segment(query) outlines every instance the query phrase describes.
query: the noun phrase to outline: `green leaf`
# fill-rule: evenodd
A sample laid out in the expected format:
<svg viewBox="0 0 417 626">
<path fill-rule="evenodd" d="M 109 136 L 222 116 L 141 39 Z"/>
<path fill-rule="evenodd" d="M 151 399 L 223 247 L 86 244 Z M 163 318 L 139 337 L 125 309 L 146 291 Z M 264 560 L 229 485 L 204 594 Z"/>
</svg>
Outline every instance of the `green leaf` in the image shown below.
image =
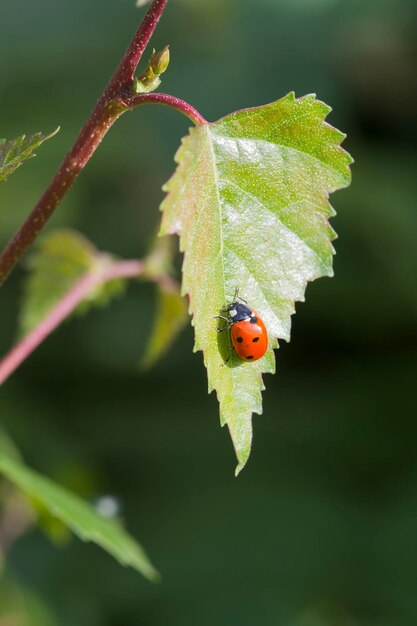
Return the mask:
<svg viewBox="0 0 417 626">
<path fill-rule="evenodd" d="M 4 181 L 26 160 L 34 156 L 34 152 L 41 144 L 55 135 L 59 130 L 59 128 L 50 134 L 46 135 L 39 133 L 29 136 L 23 135 L 15 139 L 11 140 L 0 139 L 0 182 Z"/>
<path fill-rule="evenodd" d="M 291 93 L 278 101 L 261 107 L 239 111 L 216 122 L 191 129 L 176 155 L 177 170 L 165 187 L 168 194 L 162 205 L 163 215 L 161 234 L 176 233 L 180 235 L 180 247 L 184 253 L 183 276 L 183 293 L 189 294 L 195 332 L 195 350 L 202 350 L 208 373 L 209 391 L 216 389 L 220 407 L 221 424 L 228 424 L 238 461 L 236 474 L 243 468 L 250 454 L 252 438 L 252 413 L 262 413 L 262 374 L 275 372 L 273 348 L 277 347 L 277 338 L 290 339 L 291 316 L 295 310 L 295 302 L 303 300 L 307 282 L 322 276 L 331 276 L 334 233 L 327 220 L 335 213 L 327 201 L 330 193 L 349 184 L 351 157 L 339 146 L 345 136 L 324 121 L 331 108 L 310 95 L 298 99 Z M 251 306 L 257 309 L 264 320 L 270 337 L 269 349 L 263 358 L 253 363 L 242 362 L 234 354 L 225 367 L 223 362 L 232 348 L 228 333 L 217 334 L 214 318 L 233 297 L 236 287 Z"/>
<path fill-rule="evenodd" d="M 0 472 L 18 487 L 31 497 L 37 500 L 53 515 L 60 520 L 78 536 L 83 540 L 93 542 L 100 546 L 118 560 L 121 564 L 131 566 L 150 580 L 157 580 L 159 576 L 142 548 L 122 527 L 117 521 L 104 518 L 97 513 L 94 508 L 72 493 L 30 469 L 2 447 L 0 451 Z"/>
<path fill-rule="evenodd" d="M 111 259 L 110 255 L 99 253 L 93 245 L 84 237 L 75 231 L 69 230 L 61 230 L 53 232 L 40 240 L 37 248 L 30 258 L 28 264 L 30 272 L 26 281 L 20 317 L 20 325 L 21 333 L 25 334 L 40 323 L 48 313 L 71 288 L 80 279 L 87 273 L 95 270 L 99 271 L 103 264 Z M 93 305 L 104 305 L 115 296 L 123 292 L 127 281 L 118 279 L 101 284 L 91 292 L 89 296 L 75 311 L 80 312 L 85 312 Z"/>
<path fill-rule="evenodd" d="M 186 305 L 184 300 L 181 296 L 178 286 L 172 281 L 160 281 L 157 285 L 157 305 L 156 316 L 150 338 L 143 357 L 140 363 L 140 369 L 145 370 L 150 369 L 165 353 L 185 325 L 188 317 Z"/>
</svg>

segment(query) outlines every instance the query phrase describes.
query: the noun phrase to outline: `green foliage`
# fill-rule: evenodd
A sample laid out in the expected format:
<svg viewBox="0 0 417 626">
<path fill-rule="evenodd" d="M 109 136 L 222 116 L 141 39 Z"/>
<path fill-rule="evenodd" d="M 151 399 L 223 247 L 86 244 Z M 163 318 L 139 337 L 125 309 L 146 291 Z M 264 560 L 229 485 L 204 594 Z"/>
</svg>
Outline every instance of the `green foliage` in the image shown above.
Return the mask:
<svg viewBox="0 0 417 626">
<path fill-rule="evenodd" d="M 161 234 L 178 233 L 184 257 L 183 272 L 183 292 L 189 295 L 195 333 L 195 350 L 202 350 L 208 373 L 209 391 L 215 389 L 219 400 L 221 424 L 228 425 L 238 460 L 237 473 L 243 468 L 250 454 L 252 435 L 252 412 L 261 413 L 262 374 L 275 372 L 273 348 L 277 347 L 277 338 L 290 339 L 290 317 L 295 311 L 294 302 L 303 300 L 307 282 L 322 276 L 331 276 L 334 233 L 327 220 L 335 213 L 327 201 L 330 193 L 349 184 L 351 157 L 339 146 L 345 136 L 324 121 L 331 108 L 310 95 L 298 99 L 291 93 L 277 102 L 261 107 L 239 111 L 216 122 L 192 128 L 176 155 L 177 170 L 165 187 L 168 194 L 162 205 L 163 215 Z M 232 348 L 227 333 L 217 335 L 215 317 L 233 296 L 236 287 L 264 319 L 270 338 L 269 349 L 264 357 L 255 363 L 242 362 L 234 354 L 225 367 L 222 363 Z"/>
<path fill-rule="evenodd" d="M 25 334 L 37 325 L 78 280 L 88 272 L 98 271 L 111 259 L 110 255 L 99 253 L 96 249 L 85 237 L 75 231 L 69 230 L 58 230 L 43 238 L 30 258 L 28 265 L 30 272 L 26 281 L 24 295 L 20 315 L 20 325 L 21 333 Z M 78 307 L 77 312 L 84 312 L 93 304 L 104 305 L 113 297 L 123 292 L 126 281 L 121 279 L 117 279 L 100 284 L 90 293 L 88 298 Z"/>
<path fill-rule="evenodd" d="M 157 297 L 156 316 L 152 332 L 144 355 L 140 364 L 141 369 L 146 370 L 153 366 L 169 348 L 176 337 L 185 325 L 188 317 L 185 302 L 180 293 L 176 284 L 170 281 L 160 281 L 157 285 Z"/>
<path fill-rule="evenodd" d="M 159 576 L 141 547 L 115 520 L 106 519 L 102 517 L 88 504 L 72 493 L 35 472 L 18 459 L 14 453 L 10 454 L 10 444 L 2 445 L 3 439 L 0 443 L 0 472 L 25 493 L 38 502 L 82 539 L 86 541 L 92 541 L 103 548 L 118 560 L 121 564 L 131 566 L 150 580 L 156 580 Z"/>
<path fill-rule="evenodd" d="M 19 462 L 21 461 L 21 456 L 17 448 L 12 441 L 4 431 L 1 427 L 0 429 L 0 457 L 5 456 Z"/>
<path fill-rule="evenodd" d="M 1 576 L 0 593 L 0 623 L 4 626 L 56 626 L 56 622 L 49 609 L 45 604 L 43 600 L 32 592 L 27 590 L 13 581 L 4 576 Z"/>
<path fill-rule="evenodd" d="M 26 160 L 34 156 L 34 152 L 41 144 L 55 135 L 59 129 L 56 129 L 53 133 L 46 135 L 39 133 L 30 136 L 22 135 L 16 139 L 10 140 L 0 139 L 0 182 L 4 181 Z"/>
</svg>

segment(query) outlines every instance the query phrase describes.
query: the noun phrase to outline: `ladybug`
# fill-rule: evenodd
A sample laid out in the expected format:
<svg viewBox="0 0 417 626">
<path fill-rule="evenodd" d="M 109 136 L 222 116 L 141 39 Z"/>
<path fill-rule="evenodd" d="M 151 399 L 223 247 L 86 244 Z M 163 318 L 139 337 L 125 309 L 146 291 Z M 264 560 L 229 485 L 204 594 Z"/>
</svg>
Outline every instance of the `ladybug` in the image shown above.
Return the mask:
<svg viewBox="0 0 417 626">
<path fill-rule="evenodd" d="M 239 358 L 243 361 L 255 361 L 263 357 L 268 347 L 268 335 L 264 323 L 255 309 L 249 307 L 246 301 L 238 297 L 238 291 L 236 291 L 233 302 L 222 310 L 228 313 L 230 317 L 220 316 L 216 317 L 225 321 L 227 325 L 216 330 L 221 333 L 226 329 L 230 331 L 233 346 Z M 225 363 L 229 362 L 230 356 Z"/>
</svg>

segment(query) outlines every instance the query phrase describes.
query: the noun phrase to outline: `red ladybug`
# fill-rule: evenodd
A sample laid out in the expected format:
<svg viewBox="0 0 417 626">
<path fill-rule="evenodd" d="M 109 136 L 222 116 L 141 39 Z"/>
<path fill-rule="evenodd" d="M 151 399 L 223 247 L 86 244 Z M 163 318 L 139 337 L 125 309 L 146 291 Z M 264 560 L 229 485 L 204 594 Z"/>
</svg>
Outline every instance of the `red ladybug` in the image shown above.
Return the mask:
<svg viewBox="0 0 417 626">
<path fill-rule="evenodd" d="M 239 358 L 244 361 L 255 361 L 263 357 L 268 347 L 268 338 L 267 331 L 263 322 L 256 310 L 250 308 L 244 300 L 238 297 L 236 292 L 234 301 L 223 310 L 228 313 L 230 317 L 218 316 L 217 317 L 227 322 L 227 326 L 217 329 L 218 333 L 230 328 L 233 346 Z M 241 302 L 237 302 L 238 298 Z M 230 359 L 230 355 L 226 362 Z"/>
</svg>

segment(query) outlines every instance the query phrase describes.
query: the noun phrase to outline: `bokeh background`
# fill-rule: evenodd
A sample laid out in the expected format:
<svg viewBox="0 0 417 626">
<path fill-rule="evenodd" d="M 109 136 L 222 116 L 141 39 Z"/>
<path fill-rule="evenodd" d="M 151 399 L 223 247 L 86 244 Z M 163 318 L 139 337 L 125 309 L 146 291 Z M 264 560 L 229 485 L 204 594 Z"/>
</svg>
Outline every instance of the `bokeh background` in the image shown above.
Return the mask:
<svg viewBox="0 0 417 626">
<path fill-rule="evenodd" d="M 219 428 L 215 396 L 209 396 L 201 355 L 192 353 L 192 331 L 187 328 L 164 359 L 148 374 L 139 374 L 136 367 L 152 325 L 155 289 L 138 283 L 110 307 L 67 322 L 31 357 L 0 391 L 0 420 L 31 466 L 92 500 L 106 493 L 117 497 L 128 528 L 142 542 L 163 575 L 162 583 L 153 586 L 97 548 L 77 540 L 58 548 L 34 527 L 9 550 L 0 580 L 0 624 L 7 626 L 327 626 L 409 626 L 417 623 L 417 460 L 416 456 L 417 294 L 417 42 L 417 4 L 409 0 L 171 0 L 153 42 L 156 48 L 171 44 L 172 62 L 161 87 L 193 104 L 210 121 L 241 107 L 267 103 L 295 89 L 297 95 L 315 92 L 335 109 L 329 121 L 349 134 L 345 146 L 355 157 L 352 187 L 332 197 L 338 215 L 332 222 L 339 235 L 334 277 L 308 286 L 306 303 L 297 305 L 292 342 L 278 350 L 278 375 L 266 378 L 263 416 L 254 417 L 255 437 L 251 461 L 237 480 L 233 475 L 235 460 L 227 431 Z M 2 246 L 34 204 L 88 114 L 143 13 L 131 0 L 74 0 L 70 2 L 3 0 L 0 7 L 0 136 L 12 137 L 23 132 L 50 131 L 61 124 L 61 132 L 0 189 L 0 241 Z M 115 126 L 47 228 L 71 226 L 88 235 L 98 247 L 128 257 L 144 255 L 158 224 L 161 186 L 173 170 L 173 155 L 189 124 L 177 112 L 159 107 L 146 107 L 124 116 Z M 2 290 L 0 308 L 0 350 L 4 353 L 13 341 L 25 273 L 22 265 Z"/>
</svg>

